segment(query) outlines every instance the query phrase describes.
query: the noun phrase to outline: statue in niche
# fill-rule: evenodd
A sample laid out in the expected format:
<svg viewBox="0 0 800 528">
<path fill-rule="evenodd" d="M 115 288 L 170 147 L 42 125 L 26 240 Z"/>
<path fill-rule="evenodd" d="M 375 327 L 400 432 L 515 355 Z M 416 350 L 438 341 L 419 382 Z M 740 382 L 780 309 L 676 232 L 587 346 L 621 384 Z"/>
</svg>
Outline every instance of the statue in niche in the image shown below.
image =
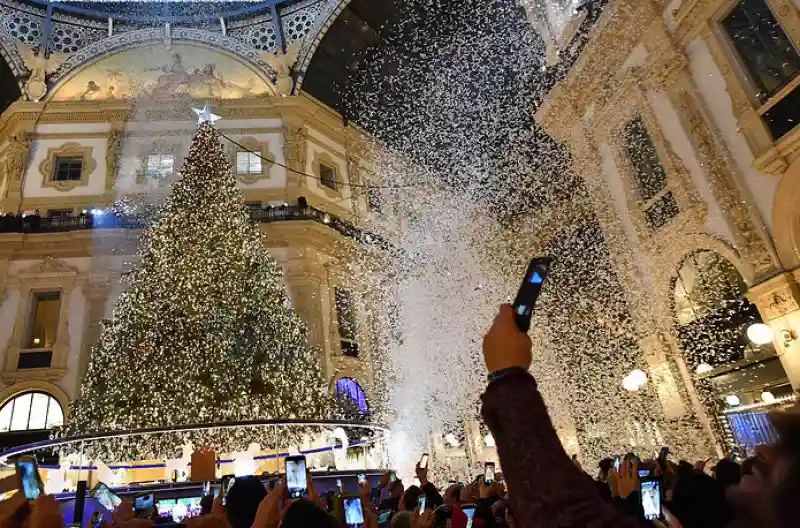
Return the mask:
<svg viewBox="0 0 800 528">
<path fill-rule="evenodd" d="M 47 93 L 46 76 L 55 72 L 65 62 L 69 55 L 65 53 L 51 53 L 47 58 L 42 50 L 37 53 L 30 47 L 22 41 L 16 41 L 18 51 L 22 57 L 26 68 L 30 71 L 30 75 L 25 84 L 25 92 L 32 101 L 37 102 Z"/>
<path fill-rule="evenodd" d="M 302 39 L 296 39 L 287 46 L 286 53 L 281 53 L 281 49 L 273 53 L 266 52 L 262 54 L 263 59 L 275 70 L 276 74 L 275 84 L 277 89 L 282 95 L 287 96 L 291 95 L 294 85 L 294 80 L 292 76 L 293 66 L 299 54 L 300 49 L 302 45 Z"/>
</svg>

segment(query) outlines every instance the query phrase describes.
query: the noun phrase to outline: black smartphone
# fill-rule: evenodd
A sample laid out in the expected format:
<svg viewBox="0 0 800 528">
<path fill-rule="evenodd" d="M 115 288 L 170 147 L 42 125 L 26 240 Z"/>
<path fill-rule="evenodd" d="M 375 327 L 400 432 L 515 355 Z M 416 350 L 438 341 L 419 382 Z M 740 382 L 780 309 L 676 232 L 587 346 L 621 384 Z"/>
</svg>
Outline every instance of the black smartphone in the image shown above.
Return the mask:
<svg viewBox="0 0 800 528">
<path fill-rule="evenodd" d="M 285 464 L 287 488 L 288 494 L 290 498 L 299 498 L 305 495 L 307 488 L 307 481 L 306 458 L 302 455 L 296 456 L 289 456 L 285 458 Z"/>
<path fill-rule="evenodd" d="M 235 475 L 224 475 L 221 480 L 220 493 L 222 497 L 221 501 L 223 505 L 226 503 L 226 498 L 230 490 L 233 486 L 235 482 Z"/>
<path fill-rule="evenodd" d="M 423 453 L 420 460 L 419 465 L 420 468 L 425 469 L 427 468 L 429 456 L 428 453 Z"/>
<path fill-rule="evenodd" d="M 107 485 L 102 482 L 98 482 L 90 492 L 90 496 L 94 499 L 107 510 L 112 511 L 121 504 L 122 499 L 112 491 Z"/>
<path fill-rule="evenodd" d="M 621 459 L 620 455 L 615 455 L 614 460 L 614 467 L 617 472 L 619 472 L 621 465 Z"/>
<path fill-rule="evenodd" d="M 491 462 L 486 462 L 484 465 L 484 482 L 488 484 L 494 483 L 495 479 L 495 463 Z"/>
<path fill-rule="evenodd" d="M 535 304 L 541 291 L 542 286 L 547 276 L 552 260 L 550 257 L 537 257 L 532 260 L 527 269 L 521 285 L 512 306 L 514 310 L 515 321 L 520 331 L 527 333 L 530 328 L 530 324 Z"/>
<path fill-rule="evenodd" d="M 43 484 L 38 470 L 38 466 L 35 458 L 29 457 L 21 457 L 15 463 L 18 480 L 18 488 L 24 495 L 27 500 L 35 500 L 44 490 Z"/>
<path fill-rule="evenodd" d="M 97 510 L 92 513 L 88 526 L 92 528 L 98 528 L 102 525 L 104 518 L 104 514 L 103 510 Z"/>
<path fill-rule="evenodd" d="M 660 519 L 662 514 L 661 501 L 662 492 L 661 487 L 661 478 L 651 478 L 649 477 L 640 479 L 640 495 L 641 505 L 644 512 L 645 519 L 650 520 L 655 520 Z"/>
<path fill-rule="evenodd" d="M 665 460 L 668 458 L 669 454 L 669 447 L 667 446 L 663 446 L 660 451 L 658 456 L 658 460 Z"/>
<path fill-rule="evenodd" d="M 149 517 L 155 506 L 154 493 L 150 492 L 150 493 L 141 494 L 135 497 L 133 503 L 134 510 L 137 516 L 144 517 Z"/>
</svg>

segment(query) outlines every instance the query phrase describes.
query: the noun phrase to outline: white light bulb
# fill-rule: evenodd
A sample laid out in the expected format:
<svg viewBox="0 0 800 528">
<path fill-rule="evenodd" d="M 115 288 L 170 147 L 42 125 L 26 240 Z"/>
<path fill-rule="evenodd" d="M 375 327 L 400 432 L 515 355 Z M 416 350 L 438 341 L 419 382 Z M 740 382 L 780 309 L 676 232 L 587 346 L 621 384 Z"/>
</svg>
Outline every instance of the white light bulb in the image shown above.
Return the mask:
<svg viewBox="0 0 800 528">
<path fill-rule="evenodd" d="M 768 325 L 761 323 L 756 323 L 749 326 L 746 332 L 748 339 L 757 345 L 764 345 L 772 342 L 774 335 L 773 331 Z"/>
<path fill-rule="evenodd" d="M 761 393 L 761 399 L 763 402 L 768 404 L 773 403 L 777 400 L 776 399 L 773 393 L 769 391 L 765 391 Z"/>
<path fill-rule="evenodd" d="M 734 395 L 730 395 L 726 396 L 725 400 L 728 405 L 732 407 L 738 406 L 740 403 L 740 399 L 738 396 Z"/>
<path fill-rule="evenodd" d="M 704 362 L 704 363 L 699 364 L 694 371 L 698 374 L 704 374 L 713 370 L 712 366 Z"/>
</svg>

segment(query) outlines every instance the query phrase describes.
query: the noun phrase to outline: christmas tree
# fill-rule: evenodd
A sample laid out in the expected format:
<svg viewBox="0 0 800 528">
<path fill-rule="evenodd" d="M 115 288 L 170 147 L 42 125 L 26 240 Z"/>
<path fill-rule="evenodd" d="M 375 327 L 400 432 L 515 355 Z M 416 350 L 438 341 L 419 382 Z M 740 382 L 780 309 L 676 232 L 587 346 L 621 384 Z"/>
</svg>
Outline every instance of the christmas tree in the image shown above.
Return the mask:
<svg viewBox="0 0 800 528">
<path fill-rule="evenodd" d="M 331 406 L 320 369 L 318 352 L 306 343 L 306 326 L 291 308 L 280 267 L 263 246 L 261 234 L 251 220 L 213 126 L 207 122 L 200 125 L 173 189 L 143 238 L 139 264 L 127 277 L 129 282 L 93 351 L 79 397 L 75 401 L 65 433 L 71 435 L 117 430 L 264 419 L 329 419 Z"/>
</svg>

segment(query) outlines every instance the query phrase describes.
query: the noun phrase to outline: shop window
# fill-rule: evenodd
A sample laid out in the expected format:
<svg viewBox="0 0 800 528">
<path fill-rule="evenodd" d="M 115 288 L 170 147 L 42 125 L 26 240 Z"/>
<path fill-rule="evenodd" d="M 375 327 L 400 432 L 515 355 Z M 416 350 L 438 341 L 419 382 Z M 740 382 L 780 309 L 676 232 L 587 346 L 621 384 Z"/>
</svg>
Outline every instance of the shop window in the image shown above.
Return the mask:
<svg viewBox="0 0 800 528">
<path fill-rule="evenodd" d="M 800 56 L 793 44 L 769 7 L 766 0 L 741 0 L 722 22 L 723 26 L 750 77 L 755 87 L 758 100 L 763 103 L 791 82 L 800 71 Z"/>
<path fill-rule="evenodd" d="M 25 349 L 49 349 L 54 346 L 56 339 L 60 313 L 61 296 L 61 292 L 57 291 L 53 292 L 34 292 L 32 300 L 28 336 Z"/>
<path fill-rule="evenodd" d="M 260 175 L 262 172 L 262 159 L 255 153 L 247 151 L 238 151 L 236 157 L 236 168 L 237 174 L 254 175 Z"/>
<path fill-rule="evenodd" d="M 337 316 L 340 341 L 341 350 L 343 354 L 348 356 L 357 357 L 359 353 L 357 339 L 357 329 L 355 311 L 351 293 L 347 290 L 340 288 L 335 288 L 335 305 Z"/>
<path fill-rule="evenodd" d="M 335 190 L 337 187 L 336 176 L 336 172 L 335 168 L 320 162 L 319 170 L 320 174 L 320 183 L 324 186 Z"/>
<path fill-rule="evenodd" d="M 6 402 L 0 409 L 0 433 L 13 431 L 44 430 L 63 425 L 63 409 L 57 400 L 48 394 L 41 392 L 28 392 L 19 395 Z"/>
<path fill-rule="evenodd" d="M 57 156 L 55 159 L 52 180 L 58 182 L 69 182 L 81 181 L 83 166 L 83 157 L 67 156 Z"/>
<path fill-rule="evenodd" d="M 679 213 L 678 205 L 667 184 L 667 174 L 660 160 L 652 139 L 642 118 L 638 117 L 625 124 L 623 132 L 628 156 L 632 167 L 632 180 L 641 204 L 647 223 L 651 229 L 658 229 Z"/>
</svg>

